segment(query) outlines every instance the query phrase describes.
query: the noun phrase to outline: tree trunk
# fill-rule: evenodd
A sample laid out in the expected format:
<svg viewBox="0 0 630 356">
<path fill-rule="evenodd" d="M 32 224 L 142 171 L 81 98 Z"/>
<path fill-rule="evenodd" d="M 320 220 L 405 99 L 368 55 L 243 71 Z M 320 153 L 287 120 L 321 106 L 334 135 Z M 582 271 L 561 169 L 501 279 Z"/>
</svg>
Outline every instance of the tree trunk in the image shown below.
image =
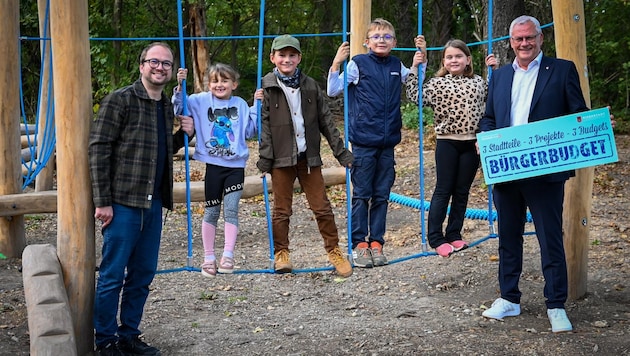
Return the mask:
<svg viewBox="0 0 630 356">
<path fill-rule="evenodd" d="M 452 15 L 453 11 L 453 0 L 436 0 L 433 4 L 433 8 L 430 10 L 431 14 L 426 18 L 430 25 L 431 32 L 425 35 L 428 47 L 441 47 L 452 37 L 453 29 L 452 23 L 453 23 Z M 429 63 L 437 63 L 436 70 L 441 62 L 441 51 L 430 51 L 428 54 Z"/>
<path fill-rule="evenodd" d="M 122 50 L 122 41 L 113 41 L 113 51 L 114 55 L 112 56 L 113 64 L 111 74 L 111 85 L 114 89 L 119 86 L 120 76 L 120 71 L 117 69 L 121 68 L 120 61 Z M 114 0 L 113 8 L 112 25 L 116 39 L 122 37 L 122 22 L 123 0 Z"/>
<path fill-rule="evenodd" d="M 493 16 L 492 22 L 493 26 L 493 38 L 509 36 L 509 27 L 512 21 L 519 16 L 525 13 L 525 6 L 523 0 L 504 0 L 502 1 L 494 1 Z M 513 60 L 514 56 L 509 43 L 509 40 L 493 42 L 492 51 L 498 60 L 501 66 L 511 62 Z"/>
<path fill-rule="evenodd" d="M 208 86 L 207 72 L 210 62 L 208 50 L 207 40 L 203 39 L 196 39 L 191 41 L 192 70 L 194 82 L 194 93 L 204 91 Z M 207 31 L 205 7 L 203 0 L 190 4 L 189 23 L 186 27 L 189 27 L 191 37 L 207 37 Z"/>
</svg>

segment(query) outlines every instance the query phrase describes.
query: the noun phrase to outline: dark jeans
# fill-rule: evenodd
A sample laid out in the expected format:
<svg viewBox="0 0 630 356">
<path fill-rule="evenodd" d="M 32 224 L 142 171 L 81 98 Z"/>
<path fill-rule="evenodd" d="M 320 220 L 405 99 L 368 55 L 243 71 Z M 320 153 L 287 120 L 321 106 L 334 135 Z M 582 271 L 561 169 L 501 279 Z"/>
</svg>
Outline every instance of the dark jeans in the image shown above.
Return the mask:
<svg viewBox="0 0 630 356">
<path fill-rule="evenodd" d="M 271 172 L 273 196 L 273 205 L 272 226 L 275 252 L 285 249 L 289 250 L 289 229 L 294 191 L 293 187 L 296 177 L 305 194 L 310 207 L 316 219 L 320 233 L 324 240 L 324 246 L 327 252 L 338 246 L 339 238 L 332 208 L 326 193 L 326 189 L 320 167 L 308 167 L 306 159 L 298 161 L 296 166 L 280 168 L 273 168 Z"/>
<path fill-rule="evenodd" d="M 103 238 L 102 259 L 99 270 L 94 305 L 94 323 L 97 348 L 111 342 L 115 342 L 118 338 L 128 339 L 142 334 L 138 328 L 142 318 L 144 306 L 149 293 L 149 287 L 154 277 L 156 271 L 162 228 L 162 203 L 158 200 L 154 200 L 150 209 L 134 208 L 117 204 L 113 205 L 113 219 L 109 226 L 103 230 Z M 117 321 L 119 303 L 120 301 L 120 326 Z M 119 297 L 122 289 L 122 298 Z"/>
<path fill-rule="evenodd" d="M 355 144 L 352 148 L 354 159 L 351 170 L 351 179 L 353 187 L 352 200 L 352 218 L 351 222 L 352 228 L 352 248 L 354 249 L 359 243 L 364 242 L 368 237 L 368 242 L 376 241 L 383 245 L 385 244 L 384 237 L 390 191 L 395 179 L 395 171 L 394 148 L 377 148 L 361 146 Z"/>
<path fill-rule="evenodd" d="M 531 213 L 540 247 L 542 270 L 545 281 L 544 292 L 547 308 L 563 308 L 567 298 L 568 288 L 567 270 L 563 243 L 562 218 L 564 191 L 564 181 L 558 182 L 543 182 L 539 180 L 530 180 L 495 185 L 493 189 L 494 199 L 498 214 L 499 246 L 499 282 L 502 298 L 514 303 L 520 303 L 521 293 L 518 286 L 522 271 L 523 257 L 523 235 L 527 206 Z"/>
<path fill-rule="evenodd" d="M 436 186 L 431 201 L 428 216 L 428 242 L 432 248 L 436 248 L 442 244 L 462 239 L 461 232 L 467 207 L 470 188 L 475 177 L 480 160 L 475 148 L 475 140 L 461 141 L 446 139 L 437 139 L 435 152 L 436 170 Z M 445 232 L 442 230 L 448 209 L 449 201 L 451 201 L 449 216 Z"/>
</svg>

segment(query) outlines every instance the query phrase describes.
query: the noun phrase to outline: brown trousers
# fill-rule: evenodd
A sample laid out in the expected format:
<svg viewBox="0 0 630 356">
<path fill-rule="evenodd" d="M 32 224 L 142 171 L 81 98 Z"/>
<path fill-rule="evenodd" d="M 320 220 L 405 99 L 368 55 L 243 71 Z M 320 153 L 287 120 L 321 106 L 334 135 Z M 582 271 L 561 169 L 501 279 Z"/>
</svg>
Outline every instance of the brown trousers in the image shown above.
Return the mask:
<svg viewBox="0 0 630 356">
<path fill-rule="evenodd" d="M 273 168 L 271 172 L 274 207 L 273 205 L 272 225 L 274 244 L 274 250 L 277 252 L 283 249 L 289 249 L 289 232 L 290 218 L 292 214 L 293 192 L 293 184 L 297 178 L 316 219 L 320 233 L 324 240 L 324 246 L 327 252 L 331 251 L 339 242 L 338 233 L 331 205 L 327 197 L 324 181 L 320 167 L 308 167 L 306 159 L 298 161 L 296 166 L 280 168 Z"/>
</svg>

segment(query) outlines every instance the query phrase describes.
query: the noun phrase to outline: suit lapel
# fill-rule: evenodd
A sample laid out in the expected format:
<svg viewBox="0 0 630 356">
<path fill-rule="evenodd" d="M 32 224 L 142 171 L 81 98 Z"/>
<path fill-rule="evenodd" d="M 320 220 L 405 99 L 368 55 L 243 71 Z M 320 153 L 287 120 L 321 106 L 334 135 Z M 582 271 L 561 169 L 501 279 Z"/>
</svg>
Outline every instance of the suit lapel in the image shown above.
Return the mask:
<svg viewBox="0 0 630 356">
<path fill-rule="evenodd" d="M 510 63 L 510 66 L 505 83 L 507 85 L 507 89 L 505 91 L 503 96 L 505 100 L 505 106 L 506 112 L 502 113 L 503 117 L 507 119 L 506 125 L 507 127 L 511 126 L 511 118 L 512 90 L 515 71 Z"/>
<path fill-rule="evenodd" d="M 540 98 L 549 79 L 553 70 L 552 61 L 547 57 L 543 56 L 540 65 L 537 79 L 530 108 L 530 114 Z"/>
</svg>

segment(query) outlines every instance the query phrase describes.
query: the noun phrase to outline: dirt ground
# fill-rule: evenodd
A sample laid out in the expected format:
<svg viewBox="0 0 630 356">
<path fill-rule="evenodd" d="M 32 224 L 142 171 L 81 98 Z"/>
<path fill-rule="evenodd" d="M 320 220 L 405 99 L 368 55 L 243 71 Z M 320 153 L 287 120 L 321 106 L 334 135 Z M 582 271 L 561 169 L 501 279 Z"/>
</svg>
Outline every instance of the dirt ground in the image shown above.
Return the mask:
<svg viewBox="0 0 630 356">
<path fill-rule="evenodd" d="M 595 173 L 589 246 L 588 293 L 584 298 L 567 302 L 566 308 L 574 327 L 573 333 L 552 334 L 545 310 L 538 244 L 534 236 L 526 236 L 525 264 L 520 286 L 523 293 L 521 315 L 502 322 L 484 319 L 480 314 L 499 296 L 497 278 L 497 238 L 489 238 L 490 224 L 484 220 L 466 220 L 464 235 L 474 246 L 445 260 L 422 248 L 421 211 L 394 203 L 390 204 L 385 252 L 392 264 L 372 269 L 356 269 L 348 279 L 337 278 L 328 266 L 321 238 L 302 194 L 296 193 L 291 231 L 291 256 L 298 273 L 283 275 L 271 274 L 265 203 L 262 197 L 245 199 L 242 203 L 239 237 L 236 252 L 236 274 L 207 278 L 195 271 L 203 259 L 200 234 L 201 204 L 192 203 L 192 269 L 187 266 L 187 229 L 186 206 L 180 205 L 165 221 L 159 264 L 160 273 L 155 278 L 141 325 L 144 340 L 161 349 L 163 355 L 441 355 L 446 354 L 469 355 L 630 355 L 630 244 L 629 231 L 630 136 L 617 136 L 619 162 L 597 167 Z M 0 355 L 25 355 L 29 353 L 29 336 L 19 259 L 0 260 Z M 403 143 L 397 147 L 397 178 L 393 192 L 415 198 L 419 198 L 418 145 L 415 132 L 405 132 Z M 26 217 L 28 244 L 56 242 L 56 214 Z M 346 186 L 334 186 L 328 191 L 335 211 L 343 248 L 347 245 Z M 469 209 L 487 209 L 487 192 L 480 172 L 471 192 Z M 426 197 L 430 198 L 434 183 L 433 153 L 428 151 L 424 154 Z M 255 174 L 253 159 L 257 156 L 254 148 L 247 175 Z M 97 259 L 102 236 L 97 230 Z M 327 157 L 325 166 L 336 166 L 336 162 Z M 223 248 L 219 237 L 217 252 Z M 180 171 L 184 164 L 176 163 Z"/>
</svg>

